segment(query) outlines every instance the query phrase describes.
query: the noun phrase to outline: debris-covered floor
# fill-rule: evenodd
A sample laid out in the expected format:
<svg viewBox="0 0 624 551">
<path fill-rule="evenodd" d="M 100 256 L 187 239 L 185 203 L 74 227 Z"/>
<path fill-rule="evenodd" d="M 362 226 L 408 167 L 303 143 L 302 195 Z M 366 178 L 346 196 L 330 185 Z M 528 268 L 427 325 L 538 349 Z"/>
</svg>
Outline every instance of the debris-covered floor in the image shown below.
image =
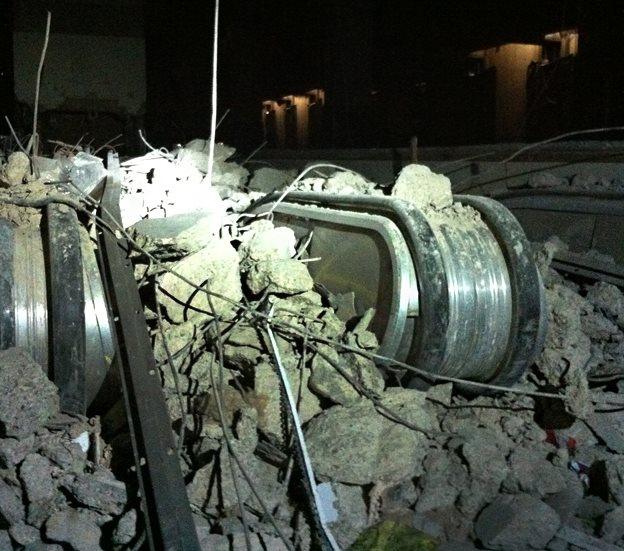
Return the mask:
<svg viewBox="0 0 624 551">
<path fill-rule="evenodd" d="M 379 345 L 370 328 L 372 312 L 357 319 L 345 300 L 316 285 L 307 268 L 314 261 L 290 229 L 274 225 L 270 216 L 250 215 L 246 208 L 265 193 L 290 189 L 376 195 L 387 193 L 357 174 L 319 167 L 291 185 L 296 175 L 268 167 L 251 172 L 229 160 L 235 150 L 222 145 L 217 148 L 211 186 L 207 182 L 207 141 L 196 140 L 173 151 L 155 150 L 142 157 L 123 162 L 122 222 L 135 245 L 132 255 L 197 531 L 202 549 L 314 549 L 316 527 L 293 444 L 296 438 L 278 373 L 277 357 L 287 375 L 296 403 L 329 529 L 342 549 L 536 550 L 610 550 L 624 547 L 624 419 L 621 381 L 624 377 L 624 293 L 613 285 L 566 278 L 548 266 L 556 251 L 566 246 L 556 238 L 535 245 L 535 255 L 546 289 L 550 320 L 544 350 L 522 381 L 509 392 L 469 397 L 450 381 L 438 380 L 422 391 L 404 387 L 398 370 L 381 371 L 373 360 Z M 0 353 L 0 491 L 0 549 L 135 549 L 144 541 L 128 436 L 115 411 L 99 420 L 70 417 L 60 412 L 56 390 L 43 371 L 22 351 L 13 349 Z M 412 164 L 400 173 L 392 194 L 450 217 L 462 214 L 451 204 L 449 180 Z M 25 185 L 30 165 L 16 152 L 3 167 L 1 197 L 38 198 L 51 191 L 41 182 L 61 180 L 63 167 Z M 2 216 L 31 220 L 38 212 L 3 206 Z"/>
</svg>

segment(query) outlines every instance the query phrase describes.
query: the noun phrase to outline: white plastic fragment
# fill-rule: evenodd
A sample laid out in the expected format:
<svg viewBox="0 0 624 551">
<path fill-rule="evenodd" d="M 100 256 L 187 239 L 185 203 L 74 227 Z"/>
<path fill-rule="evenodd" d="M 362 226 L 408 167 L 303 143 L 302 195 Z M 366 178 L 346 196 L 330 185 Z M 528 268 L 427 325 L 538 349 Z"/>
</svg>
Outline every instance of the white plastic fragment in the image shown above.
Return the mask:
<svg viewBox="0 0 624 551">
<path fill-rule="evenodd" d="M 86 431 L 82 433 L 77 437 L 72 440 L 73 443 L 77 443 L 81 448 L 84 453 L 88 452 L 90 444 L 89 443 L 89 433 Z"/>
</svg>

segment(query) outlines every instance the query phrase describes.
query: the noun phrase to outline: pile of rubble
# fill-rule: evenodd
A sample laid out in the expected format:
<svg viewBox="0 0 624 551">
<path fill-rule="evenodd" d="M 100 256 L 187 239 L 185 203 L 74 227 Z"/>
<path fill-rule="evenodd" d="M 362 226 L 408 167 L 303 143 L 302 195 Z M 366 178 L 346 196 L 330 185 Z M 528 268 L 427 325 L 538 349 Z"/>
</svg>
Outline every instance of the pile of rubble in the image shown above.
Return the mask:
<svg viewBox="0 0 624 551">
<path fill-rule="evenodd" d="M 0 549 L 94 550 L 103 548 L 121 549 L 135 543 L 137 532 L 137 511 L 129 504 L 136 495 L 129 494 L 125 483 L 117 479 L 103 461 L 98 461 L 98 426 L 85 418 L 60 413 L 58 390 L 26 352 L 17 348 L 0 351 Z"/>
<path fill-rule="evenodd" d="M 387 525 L 405 527 L 439 549 L 616 549 L 624 545 L 624 417 L 617 407 L 592 405 L 621 397 L 619 381 L 624 374 L 624 294 L 608 284 L 578 285 L 548 267 L 557 245 L 551 241 L 535 250 L 546 284 L 551 319 L 545 350 L 528 376 L 516 391 L 563 391 L 566 401 L 513 394 L 465 398 L 450 384 L 436 384 L 426 391 L 402 388 L 385 378 L 372 361 L 356 351 L 375 352 L 378 346 L 366 316 L 357 323 L 339 318 L 331 295 L 316 287 L 307 269 L 305 253 L 289 228 L 275 227 L 268 218 L 239 215 L 260 192 L 278 191 L 290 185 L 292 175 L 261 168 L 247 185 L 238 166 L 223 160 L 218 170 L 232 172 L 217 185 L 219 216 L 205 210 L 213 207 L 205 204 L 195 220 L 169 233 L 133 226 L 147 248 L 164 261 L 156 267 L 137 257 L 137 277 L 141 284 L 154 283 L 154 294 L 146 303 L 146 314 L 154 325 L 155 349 L 175 433 L 185 435 L 181 458 L 199 534 L 205 548 L 243 549 L 246 525 L 254 549 L 312 548 L 312 532 L 298 468 L 293 467 L 292 430 L 286 414 L 274 353 L 267 338 L 266 319 L 270 316 L 282 359 L 299 411 L 316 478 L 324 486 L 331 531 L 342 548 L 366 549 L 367 527 Z M 393 194 L 431 209 L 451 191 L 447 179 L 414 164 L 400 174 Z M 296 190 L 352 193 L 383 193 L 355 174 L 331 173 L 299 180 Z M 129 195 L 153 185 L 153 175 L 128 172 Z M 186 156 L 185 147 L 170 157 L 159 157 L 173 167 Z M 182 175 L 172 195 L 187 193 Z M 212 301 L 188 282 L 214 292 Z M 157 301 L 165 312 L 159 327 Z M 411 198 L 416 182 L 424 192 Z M 214 315 L 219 316 L 220 337 L 215 330 Z M 327 341 L 350 345 L 348 351 Z M 231 456 L 240 458 L 245 474 Z M 205 158 L 194 166 L 201 172 Z M 187 278 L 183 282 L 168 269 Z"/>
<path fill-rule="evenodd" d="M 544 171 L 530 176 L 528 180 L 528 186 L 532 188 L 562 190 L 601 192 L 615 192 L 620 193 L 624 192 L 624 180 L 619 176 L 612 178 L 598 175 L 587 171 L 578 173 L 570 177 L 565 177 L 556 175 L 550 172 Z"/>
<path fill-rule="evenodd" d="M 248 215 L 247 208 L 266 193 L 288 189 L 330 193 L 384 195 L 384 191 L 357 174 L 319 166 L 292 185 L 296 174 L 265 167 L 250 173 L 231 159 L 235 150 L 218 145 L 212 175 L 208 175 L 208 142 L 198 139 L 173 151 L 157 150 L 123 163 L 122 221 L 141 248 L 132 254 L 174 433 L 180 444 L 180 460 L 200 542 L 204 549 L 261 549 L 314 549 L 317 529 L 293 445 L 294 434 L 277 368 L 278 355 L 296 402 L 328 526 L 342 549 L 422 548 L 444 550 L 492 549 L 610 550 L 624 547 L 624 415 L 621 407 L 624 382 L 624 293 L 613 285 L 568 280 L 548 266 L 562 244 L 556 240 L 536 245 L 535 254 L 545 284 L 550 320 L 544 351 L 525 378 L 509 393 L 468 398 L 450 383 L 440 383 L 423 390 L 402 387 L 369 359 L 379 346 L 369 327 L 374 311 L 355 319 L 341 311 L 339 299 L 313 281 L 305 248 L 290 229 L 274 225 L 270 216 Z M 142 537 L 134 476 L 124 482 L 114 477 L 102 452 L 97 421 L 60 414 L 57 390 L 39 366 L 17 349 L 0 352 L 0 548 L 131 549 Z M 1 184 L 33 198 L 47 193 L 46 182 L 70 179 L 82 194 L 94 191 L 79 186 L 104 169 L 99 161 L 85 154 L 39 162 L 36 174 L 18 152 L 2 167 Z M 420 165 L 410 165 L 400 173 L 391 194 L 432 212 L 454 214 L 449 180 Z M 34 217 L 38 210 L 21 209 Z"/>
</svg>

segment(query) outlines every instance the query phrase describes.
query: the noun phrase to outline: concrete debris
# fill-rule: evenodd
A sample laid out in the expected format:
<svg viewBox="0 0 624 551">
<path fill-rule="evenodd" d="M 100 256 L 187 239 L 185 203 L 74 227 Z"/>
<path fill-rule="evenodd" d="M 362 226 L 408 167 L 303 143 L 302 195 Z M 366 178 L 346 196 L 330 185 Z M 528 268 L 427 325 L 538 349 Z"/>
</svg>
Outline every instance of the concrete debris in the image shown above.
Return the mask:
<svg viewBox="0 0 624 551">
<path fill-rule="evenodd" d="M 407 201 L 424 210 L 428 210 L 432 208 L 439 209 L 451 206 L 453 202 L 450 180 L 443 175 L 433 173 L 426 165 L 410 164 L 403 168 L 398 177 L 392 190 L 393 196 Z"/>
<path fill-rule="evenodd" d="M 267 220 L 252 223 L 241 238 L 241 243 L 238 250 L 243 265 L 250 265 L 257 262 L 275 260 L 280 259 L 284 260 L 293 258 L 296 253 L 296 239 L 292 229 L 284 227 L 273 227 L 273 224 Z"/>
<path fill-rule="evenodd" d="M 261 167 L 254 172 L 248 186 L 250 190 L 260 192 L 265 194 L 284 189 L 296 178 L 296 171 L 292 170 L 281 170 L 269 167 Z"/>
<path fill-rule="evenodd" d="M 12 348 L 0 352 L 0 435 L 19 438 L 27 436 L 39 429 L 52 417 L 59 412 L 59 402 L 58 391 L 54 385 L 46 376 L 43 370 L 23 349 Z"/>
<path fill-rule="evenodd" d="M 624 191 L 624 183 L 619 176 L 612 178 L 585 171 L 566 177 L 556 175 L 550 172 L 542 172 L 530 175 L 528 179 L 528 186 L 532 188 L 568 190 L 581 190 L 595 192 L 620 192 Z"/>
<path fill-rule="evenodd" d="M 7 163 L 3 166 L 1 179 L 6 185 L 13 186 L 24 183 L 28 174 L 30 173 L 30 161 L 27 155 L 20 150 L 9 155 Z"/>
<path fill-rule="evenodd" d="M 346 549 L 352 545 L 359 535 L 368 525 L 367 505 L 364 499 L 364 490 L 359 486 L 352 486 L 336 483 L 332 483 L 332 489 L 334 490 L 336 497 L 335 505 L 337 509 L 338 519 L 329 526 L 333 534 L 341 548 Z"/>
<path fill-rule="evenodd" d="M 257 398 L 262 405 L 258 413 L 258 429 L 267 436 L 281 443 L 283 439 L 284 422 L 282 418 L 281 405 L 283 398 L 283 392 L 280 387 L 280 382 L 274 366 L 268 363 L 261 363 L 256 366 L 254 375 L 255 381 L 254 387 Z M 310 376 L 310 370 L 305 367 L 298 369 L 294 366 L 286 365 L 285 367 L 291 387 L 292 394 L 296 397 L 299 415 L 302 423 L 306 423 L 322 411 L 319 400 L 308 388 Z"/>
<path fill-rule="evenodd" d="M 94 428 L 84 417 L 63 415 L 59 411 L 58 391 L 45 375 L 42 368 L 20 349 L 8 349 L 0 353 L 0 378 L 4 389 L 0 403 L 4 429 L 0 439 L 0 524 L 5 530 L 0 535 L 0 549 L 60 549 L 90 550 L 110 548 L 103 543 L 108 538 L 109 526 L 122 524 L 117 519 L 125 512 L 125 516 L 134 515 L 136 525 L 136 510 L 126 507 L 127 497 L 125 484 L 117 479 L 104 465 L 96 466 L 88 460 L 86 451 L 75 441 L 76 437 Z M 14 402 L 11 409 L 6 403 L 8 396 Z"/>
<path fill-rule="evenodd" d="M 501 495 L 497 498 L 481 512 L 475 524 L 475 534 L 486 549 L 500 550 L 521 549 L 543 549 L 556 533 L 560 525 L 560 520 L 556 512 L 542 501 L 526 494 Z"/>
<path fill-rule="evenodd" d="M 384 380 L 379 370 L 373 362 L 354 353 L 339 354 L 335 349 L 328 345 L 320 345 L 312 363 L 312 374 L 309 380 L 309 388 L 319 396 L 337 404 L 346 405 L 357 402 L 361 395 L 357 388 L 358 384 L 376 392 L 384 391 Z M 338 370 L 335 366 L 340 366 Z"/>
<path fill-rule="evenodd" d="M 427 438 L 421 433 L 389 420 L 378 413 L 373 404 L 365 399 L 349 407 L 334 406 L 315 418 L 307 426 L 306 435 L 309 451 L 318 477 L 348 484 L 366 485 L 377 481 L 395 482 L 422 474 L 422 464 L 427 452 Z"/>
<path fill-rule="evenodd" d="M 65 509 L 54 514 L 46 521 L 45 532 L 47 538 L 53 541 L 67 544 L 73 549 L 77 551 L 93 551 L 103 549 L 100 545 L 101 533 L 101 529 L 86 510 Z"/>
<path fill-rule="evenodd" d="M 379 346 L 375 335 L 367 329 L 375 312 L 356 318 L 354 294 L 336 297 L 316 286 L 307 268 L 301 235 L 266 218 L 238 215 L 263 194 L 286 189 L 296 175 L 269 168 L 258 169 L 248 184 L 246 170 L 228 160 L 235 151 L 220 147 L 211 179 L 207 175 L 207 141 L 195 140 L 171 153 L 158 152 L 124 163 L 126 206 L 150 252 L 172 260 L 166 264 L 189 280 L 233 301 L 212 296 L 222 332 L 222 350 L 216 340 L 207 296 L 170 273 L 146 272 L 144 281 L 158 277 L 164 290 L 158 295 L 167 315 L 163 326 L 181 386 L 181 408 L 146 285 L 146 306 L 174 432 L 187 428 L 181 463 L 202 546 L 220 549 L 245 549 L 236 481 L 250 527 L 253 547 L 280 550 L 283 545 L 225 444 L 225 435 L 262 500 L 297 549 L 310 549 L 313 530 L 306 520 L 299 475 L 293 466 L 292 433 L 265 328 L 265 314 L 272 310 L 277 344 L 296 401 L 317 482 L 331 485 L 336 515 L 331 527 L 342 548 L 353 545 L 368 528 L 386 523 L 419 531 L 440 544 L 440 549 L 541 549 L 573 551 L 593 543 L 621 545 L 621 508 L 624 504 L 623 432 L 619 413 L 591 408 L 591 400 L 618 400 L 617 376 L 624 372 L 624 296 L 618 288 L 602 284 L 579 284 L 551 269 L 551 260 L 566 246 L 554 237 L 536 247 L 536 258 L 546 289 L 550 325 L 544 350 L 519 388 L 565 394 L 565 404 L 518 395 L 466 397 L 451 383 L 433 385 L 427 391 L 401 387 L 366 356 L 337 347 L 331 340 L 374 353 Z M 111 519 L 108 529 L 118 546 L 137 539 L 137 520 L 120 485 L 111 484 L 121 492 L 111 502 L 93 468 L 61 453 L 0 441 L 0 462 L 9 470 L 35 452 L 66 473 L 56 480 L 67 498 L 82 510 Z M 476 211 L 453 202 L 449 179 L 415 163 L 400 172 L 391 194 L 425 210 L 436 228 L 463 217 L 475 220 Z M 320 169 L 297 183 L 296 190 L 346 194 L 384 194 L 375 185 L 350 172 L 327 172 Z M 532 187 L 559 187 L 564 181 L 543 173 L 532 180 Z M 214 392 L 222 396 L 223 427 Z M 19 478 L 17 486 L 6 483 L 5 494 L 21 489 Z M 13 521 L 24 523 L 26 510 Z M 262 320 L 249 314 L 258 307 Z M 72 509 L 61 502 L 60 512 Z"/>
<path fill-rule="evenodd" d="M 305 264 L 295 259 L 277 259 L 273 260 L 265 260 L 254 263 L 247 273 L 246 282 L 249 288 L 254 294 L 258 294 L 264 291 L 277 294 L 297 294 L 312 290 L 314 283 L 310 274 Z"/>
<path fill-rule="evenodd" d="M 315 176 L 309 176 L 301 180 L 295 185 L 294 189 L 298 191 L 324 192 L 337 195 L 383 195 L 382 191 L 376 188 L 376 185 L 355 172 L 345 171 L 338 171 L 326 177 L 319 177 L 315 175 L 326 171 L 321 167 L 316 171 L 310 172 Z"/>
<path fill-rule="evenodd" d="M 174 264 L 172 270 L 191 281 L 195 286 L 204 286 L 208 292 L 220 295 L 227 298 L 211 297 L 205 293 L 196 291 L 195 287 L 184 281 L 172 273 L 166 273 L 161 280 L 161 287 L 168 293 L 160 299 L 169 317 L 177 324 L 189 319 L 208 318 L 212 317 L 210 302 L 212 302 L 216 314 L 229 320 L 236 308 L 230 301 L 241 301 L 242 293 L 239 272 L 239 258 L 236 251 L 227 240 L 214 240 L 210 245 Z"/>
</svg>

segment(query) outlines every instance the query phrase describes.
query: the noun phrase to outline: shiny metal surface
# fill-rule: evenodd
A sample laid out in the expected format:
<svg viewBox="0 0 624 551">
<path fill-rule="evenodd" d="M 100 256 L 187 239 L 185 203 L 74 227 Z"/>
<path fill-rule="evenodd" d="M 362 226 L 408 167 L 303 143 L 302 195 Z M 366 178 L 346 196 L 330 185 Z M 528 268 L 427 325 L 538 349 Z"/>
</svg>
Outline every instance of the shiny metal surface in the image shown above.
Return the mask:
<svg viewBox="0 0 624 551">
<path fill-rule="evenodd" d="M 40 230 L 14 228 L 11 234 L 12 243 L 14 251 L 12 261 L 12 295 L 10 299 L 3 297 L 7 304 L 1 304 L 5 317 L 10 315 L 14 317 L 14 336 L 6 342 L 12 343 L 29 351 L 35 360 L 47 370 L 50 364 L 51 344 L 49 330 L 49 305 L 47 267 L 42 236 Z M 85 229 L 80 226 L 84 290 L 85 342 L 85 382 L 88 402 L 95 399 L 108 373 L 114 352 L 111 330 L 103 286 L 92 243 Z"/>
<path fill-rule="evenodd" d="M 35 360 L 47 369 L 49 344 L 48 331 L 48 317 L 45 263 L 43 249 L 43 244 L 39 232 L 16 229 L 14 235 L 14 248 L 13 269 L 14 285 L 13 290 L 15 325 L 15 345 L 29 350 Z"/>
<path fill-rule="evenodd" d="M 114 348 L 103 286 L 93 246 L 87 231 L 81 228 L 81 249 L 83 261 L 84 300 L 85 328 L 86 387 L 88 401 L 93 400 L 99 391 L 109 370 L 114 353 Z"/>
<path fill-rule="evenodd" d="M 310 256 L 322 260 L 309 263 L 308 267 L 315 281 L 323 285 L 334 293 L 354 292 L 356 312 L 360 315 L 369 308 L 375 308 L 376 314 L 371 327 L 380 341 L 380 353 L 405 360 L 411 347 L 412 334 L 406 331 L 406 323 L 409 317 L 418 315 L 418 287 L 413 263 L 405 239 L 394 223 L 385 217 L 366 213 L 357 213 L 325 208 L 311 208 L 289 203 L 279 204 L 275 212 L 276 223 L 289 225 L 300 238 L 313 231 L 309 247 Z"/>
<path fill-rule="evenodd" d="M 455 227 L 452 222 L 434 228 L 446 271 L 449 295 L 449 324 L 447 332 L 447 344 L 443 361 L 437 370 L 441 374 L 487 381 L 496 371 L 505 354 L 509 340 L 512 317 L 511 287 L 505 259 L 494 237 L 487 227 L 475 221 L 473 225 L 461 224 Z"/>
<path fill-rule="evenodd" d="M 343 196 L 315 193 L 293 192 L 277 208 L 275 213 L 288 208 L 291 216 L 276 221 L 296 228 L 302 221 L 296 217 L 317 219 L 317 212 L 332 211 L 332 221 L 339 226 L 348 226 L 353 221 L 346 215 L 390 220 L 401 234 L 406 248 L 396 251 L 396 256 L 411 263 L 414 271 L 414 284 L 403 287 L 398 286 L 390 273 L 386 279 L 385 297 L 398 295 L 392 299 L 403 307 L 386 310 L 378 308 L 375 321 L 382 346 L 382 354 L 407 361 L 430 372 L 479 381 L 503 380 L 509 383 L 515 381 L 532 361 L 534 354 L 526 354 L 525 347 L 540 352 L 543 340 L 528 305 L 534 305 L 538 312 L 545 310 L 539 295 L 544 292 L 530 252 L 523 244 L 526 238 L 519 227 L 508 229 L 513 217 L 501 204 L 496 204 L 497 217 L 482 214 L 483 205 L 473 205 L 474 210 L 457 206 L 443 211 L 425 211 L 403 201 L 389 197 Z M 363 273 L 380 271 L 379 257 L 369 256 L 369 268 L 363 268 L 361 244 L 348 238 L 349 230 L 342 227 L 345 242 L 336 246 L 343 257 L 352 258 Z M 255 208 L 258 213 L 269 208 L 269 200 Z M 338 263 L 330 269 L 340 272 L 343 267 Z M 315 268 L 321 274 L 323 258 Z M 413 298 L 400 297 L 415 290 Z M 386 346 L 386 338 L 393 338 L 392 346 Z M 378 284 L 373 274 L 372 287 Z M 396 331 L 403 331 L 398 339 Z M 335 280 L 345 275 L 338 273 Z M 347 266 L 347 274 L 353 267 Z"/>
</svg>

